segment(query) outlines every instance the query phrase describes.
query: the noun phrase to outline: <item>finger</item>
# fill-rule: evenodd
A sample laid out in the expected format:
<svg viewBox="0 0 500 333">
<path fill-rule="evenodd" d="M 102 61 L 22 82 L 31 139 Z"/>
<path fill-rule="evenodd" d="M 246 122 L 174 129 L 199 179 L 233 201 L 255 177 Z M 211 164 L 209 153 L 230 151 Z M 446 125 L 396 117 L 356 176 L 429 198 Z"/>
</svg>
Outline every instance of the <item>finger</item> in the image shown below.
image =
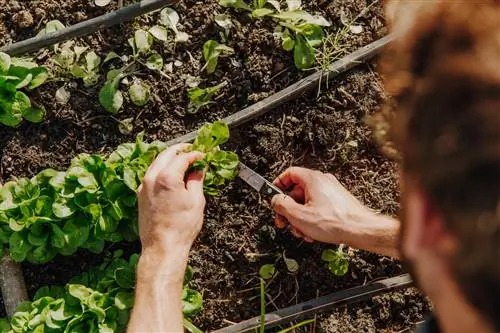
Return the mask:
<svg viewBox="0 0 500 333">
<path fill-rule="evenodd" d="M 168 148 L 157 156 L 157 157 L 153 162 L 148 169 L 146 173 L 145 178 L 155 179 L 161 171 L 167 167 L 170 163 L 173 158 L 181 151 L 188 149 L 192 145 L 183 143 L 185 144 L 179 144 L 172 146 Z"/>
<path fill-rule="evenodd" d="M 287 223 L 287 220 L 282 215 L 276 214 L 275 219 L 275 225 L 278 229 L 282 229 L 286 227 Z"/>
<path fill-rule="evenodd" d="M 282 194 L 276 195 L 272 198 L 271 205 L 275 212 L 280 215 L 287 219 L 290 223 L 294 220 L 300 220 L 300 217 L 302 214 L 303 205 L 297 203 L 294 199 L 289 196 Z"/>
<path fill-rule="evenodd" d="M 186 188 L 189 193 L 193 195 L 199 195 L 203 196 L 203 189 L 205 173 L 205 170 L 197 170 L 193 172 L 192 172 L 187 176 L 186 181 Z"/>
<path fill-rule="evenodd" d="M 294 199 L 297 203 L 304 204 L 305 202 L 305 193 L 303 188 L 299 185 L 297 185 L 289 192 L 287 194 Z"/>
<path fill-rule="evenodd" d="M 201 160 L 205 157 L 204 153 L 197 151 L 185 153 L 180 153 L 175 156 L 172 160 L 171 166 L 169 167 L 169 171 L 176 173 L 181 179 L 185 178 L 186 173 L 191 165 L 196 161 Z"/>
<path fill-rule="evenodd" d="M 191 164 L 196 161 L 204 158 L 204 154 L 195 150 L 194 152 L 180 153 L 171 158 L 171 162 L 163 168 L 160 172 L 157 177 L 162 180 L 162 182 L 171 188 L 186 188 L 184 181 L 185 176 L 187 171 Z"/>
<path fill-rule="evenodd" d="M 281 174 L 275 179 L 273 183 L 281 189 L 284 190 L 290 189 L 296 185 L 301 185 L 304 189 L 307 182 L 311 177 L 313 171 L 308 169 L 297 167 L 291 167 Z"/>
</svg>

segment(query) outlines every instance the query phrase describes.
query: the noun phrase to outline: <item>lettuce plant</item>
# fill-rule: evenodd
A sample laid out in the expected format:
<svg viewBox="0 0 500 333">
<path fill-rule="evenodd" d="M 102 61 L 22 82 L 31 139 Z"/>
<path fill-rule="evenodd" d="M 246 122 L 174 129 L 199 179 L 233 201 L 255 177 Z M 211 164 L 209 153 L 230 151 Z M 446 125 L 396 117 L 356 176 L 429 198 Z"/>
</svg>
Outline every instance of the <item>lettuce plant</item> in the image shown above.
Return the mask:
<svg viewBox="0 0 500 333">
<path fill-rule="evenodd" d="M 24 178 L 6 183 L 0 190 L 0 240 L 9 244 L 10 256 L 16 261 L 21 262 L 26 260 L 33 263 L 45 263 L 54 258 L 57 254 L 70 255 L 82 247 L 96 253 L 102 252 L 105 241 L 117 242 L 122 240 L 133 241 L 138 238 L 137 211 L 137 203 L 136 192 L 148 167 L 155 158 L 165 147 L 164 143 L 156 141 L 148 144 L 143 141 L 143 136 L 139 135 L 135 143 L 124 143 L 106 158 L 99 155 L 81 154 L 74 158 L 68 170 L 59 172 L 48 168 L 30 179 Z M 195 166 L 207 169 L 205 181 L 205 192 L 210 195 L 216 195 L 219 187 L 235 177 L 237 172 L 238 156 L 234 153 L 220 150 L 218 146 L 229 139 L 229 128 L 222 122 L 214 122 L 201 128 L 192 148 L 206 153 L 206 159 Z"/>
<path fill-rule="evenodd" d="M 20 305 L 12 318 L 0 320 L 0 332 L 10 333 L 27 332 L 44 332 L 63 333 L 68 332 L 95 333 L 99 332 L 114 333 L 125 332 L 130 312 L 134 302 L 134 292 L 136 268 L 139 257 L 137 254 L 130 256 L 129 260 L 122 259 L 118 250 L 113 257 L 105 259 L 104 263 L 79 276 L 74 278 L 64 287 L 43 287 L 37 291 L 32 302 L 26 302 Z M 185 276 L 182 300 L 183 310 L 185 317 L 195 315 L 202 307 L 202 295 L 198 292 L 189 288 L 189 283 L 193 275 L 193 271 L 189 266 Z"/>
<path fill-rule="evenodd" d="M 8 54 L 0 52 L 0 123 L 12 127 L 18 126 L 24 118 L 29 121 L 35 123 L 40 123 L 44 118 L 46 111 L 42 108 L 33 107 L 30 98 L 20 89 L 32 90 L 43 84 L 49 76 L 47 69 L 27 60 L 11 58 Z"/>
</svg>

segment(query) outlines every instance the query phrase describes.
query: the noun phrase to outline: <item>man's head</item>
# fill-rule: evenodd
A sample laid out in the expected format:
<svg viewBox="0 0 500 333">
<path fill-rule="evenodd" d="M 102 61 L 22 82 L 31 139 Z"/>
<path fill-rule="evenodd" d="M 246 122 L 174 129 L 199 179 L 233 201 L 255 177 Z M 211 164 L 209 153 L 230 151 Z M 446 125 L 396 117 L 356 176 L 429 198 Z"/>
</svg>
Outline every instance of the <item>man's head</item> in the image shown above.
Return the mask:
<svg viewBox="0 0 500 333">
<path fill-rule="evenodd" d="M 383 60 L 389 93 L 394 97 L 396 112 L 386 112 L 390 116 L 392 136 L 403 158 L 403 233 L 401 241 L 401 250 L 413 267 L 420 285 L 431 297 L 439 293 L 442 275 L 451 277 L 468 302 L 481 313 L 496 330 L 500 330 L 500 242 L 500 0 L 463 1 L 421 1 L 410 10 L 398 1 L 399 6 L 392 6 L 395 32 L 403 30 L 404 34 L 390 49 Z"/>
</svg>

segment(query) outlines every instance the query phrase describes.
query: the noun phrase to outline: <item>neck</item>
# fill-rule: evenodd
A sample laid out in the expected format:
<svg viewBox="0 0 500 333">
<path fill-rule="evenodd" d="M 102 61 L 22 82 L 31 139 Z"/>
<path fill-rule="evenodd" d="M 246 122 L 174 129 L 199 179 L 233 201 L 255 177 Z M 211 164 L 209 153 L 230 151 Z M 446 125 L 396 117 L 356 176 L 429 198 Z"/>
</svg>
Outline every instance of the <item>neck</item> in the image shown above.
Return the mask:
<svg viewBox="0 0 500 333">
<path fill-rule="evenodd" d="M 491 327 L 478 312 L 475 308 L 471 306 L 465 298 L 463 294 L 446 269 L 439 269 L 432 270 L 435 278 L 439 276 L 439 279 L 434 279 L 433 285 L 428 288 L 424 288 L 434 304 L 435 311 L 440 329 L 445 333 L 467 333 L 471 332 L 480 333 L 493 333 L 494 331 Z"/>
</svg>

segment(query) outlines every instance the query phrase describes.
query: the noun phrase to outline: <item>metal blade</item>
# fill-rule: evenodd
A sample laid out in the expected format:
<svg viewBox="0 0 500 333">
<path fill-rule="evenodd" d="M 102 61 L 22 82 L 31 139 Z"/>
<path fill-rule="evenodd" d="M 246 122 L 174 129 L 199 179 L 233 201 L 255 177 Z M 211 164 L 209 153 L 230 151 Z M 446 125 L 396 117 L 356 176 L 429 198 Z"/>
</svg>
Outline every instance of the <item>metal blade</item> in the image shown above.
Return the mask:
<svg viewBox="0 0 500 333">
<path fill-rule="evenodd" d="M 260 193 L 267 195 L 283 194 L 283 192 L 278 188 L 268 181 L 262 176 L 257 173 L 242 163 L 240 162 L 239 166 L 240 170 L 238 176 L 242 179 L 253 188 Z"/>
</svg>

